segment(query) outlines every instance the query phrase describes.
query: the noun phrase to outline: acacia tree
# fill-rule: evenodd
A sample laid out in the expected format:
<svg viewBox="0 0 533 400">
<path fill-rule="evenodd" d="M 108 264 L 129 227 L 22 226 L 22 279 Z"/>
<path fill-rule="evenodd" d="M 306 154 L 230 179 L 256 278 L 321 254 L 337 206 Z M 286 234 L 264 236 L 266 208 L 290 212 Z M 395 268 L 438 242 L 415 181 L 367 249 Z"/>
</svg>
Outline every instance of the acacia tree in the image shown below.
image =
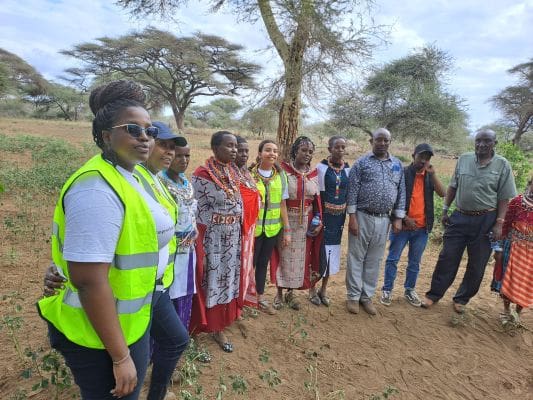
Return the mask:
<svg viewBox="0 0 533 400">
<path fill-rule="evenodd" d="M 281 97 L 277 137 L 284 158 L 288 158 L 290 146 L 298 134 L 303 91 L 312 100 L 325 89 L 335 89 L 341 74 L 354 66 L 354 57 L 368 57 L 373 46 L 371 41 L 380 29 L 372 25 L 368 26 L 361 22 L 370 9 L 371 0 L 209 0 L 214 12 L 226 4 L 234 11 L 239 20 L 253 22 L 260 18 L 264 24 L 267 34 L 283 64 L 283 76 L 275 80 L 271 86 L 269 98 Z M 117 4 L 138 16 L 159 14 L 163 16 L 169 15 L 182 5 L 186 4 L 188 0 L 117 0 Z"/>
<path fill-rule="evenodd" d="M 21 58 L 14 54 L 0 48 L 0 95 L 7 94 L 14 94 L 22 96 L 38 96 L 46 92 L 48 82 L 29 64 Z"/>
<path fill-rule="evenodd" d="M 238 54 L 242 46 L 230 43 L 221 37 L 198 33 L 189 37 L 177 37 L 170 33 L 147 27 L 143 32 L 129 34 L 118 38 L 105 37 L 96 39 L 96 43 L 83 43 L 60 53 L 77 58 L 85 63 L 84 71 L 95 76 L 115 74 L 133 79 L 148 88 L 154 100 L 163 99 L 168 102 L 173 112 L 178 128 L 183 130 L 185 111 L 198 96 L 237 95 L 239 89 L 255 87 L 253 77 L 259 70 L 258 65 L 244 61 Z"/>
<path fill-rule="evenodd" d="M 529 131 L 533 125 L 533 57 L 529 62 L 523 63 L 511 68 L 508 72 L 518 77 L 519 81 L 517 85 L 509 86 L 504 89 L 498 94 L 492 97 L 490 100 L 494 107 L 500 111 L 503 115 L 503 119 L 501 122 L 514 128 L 514 135 L 512 139 L 512 144 L 518 144 L 522 138 L 523 134 Z"/>
<path fill-rule="evenodd" d="M 368 133 L 376 126 L 384 126 L 402 140 L 433 140 L 445 143 L 466 136 L 466 114 L 462 108 L 461 100 L 445 90 L 444 79 L 451 66 L 451 59 L 446 53 L 432 46 L 427 46 L 418 52 L 388 63 L 374 71 L 361 89 L 353 88 L 350 95 L 338 98 L 330 109 L 333 125 L 340 128 L 356 127 Z"/>
</svg>

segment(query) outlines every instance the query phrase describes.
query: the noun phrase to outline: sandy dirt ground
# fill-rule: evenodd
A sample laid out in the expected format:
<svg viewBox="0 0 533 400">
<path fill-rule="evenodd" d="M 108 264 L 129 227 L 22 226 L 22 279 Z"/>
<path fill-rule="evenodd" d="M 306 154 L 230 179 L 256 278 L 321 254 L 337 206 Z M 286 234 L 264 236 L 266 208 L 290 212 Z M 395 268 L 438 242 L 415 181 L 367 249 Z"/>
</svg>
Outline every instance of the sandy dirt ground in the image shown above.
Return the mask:
<svg viewBox="0 0 533 400">
<path fill-rule="evenodd" d="M 298 293 L 303 306 L 300 312 L 284 308 L 275 317 L 264 314 L 251 315 L 230 327 L 228 334 L 235 346 L 234 354 L 223 353 L 209 336 L 201 335 L 195 339 L 212 353 L 212 363 L 199 365 L 201 373 L 197 386 L 201 386 L 206 399 L 215 399 L 221 380 L 228 386 L 223 399 L 367 399 L 380 395 L 389 387 L 396 388 L 393 399 L 515 399 L 525 400 L 533 398 L 533 312 L 525 310 L 522 317 L 524 328 L 505 330 L 499 322 L 500 300 L 489 289 L 493 263 L 488 266 L 480 292 L 468 305 L 466 314 L 460 317 L 453 312 L 451 298 L 465 269 L 462 265 L 455 284 L 441 301 L 431 311 L 412 307 L 402 297 L 406 255 L 400 261 L 394 301 L 390 308 L 377 304 L 378 316 L 371 317 L 362 312 L 358 315 L 349 314 L 345 308 L 344 269 L 331 279 L 329 294 L 333 301 L 331 307 L 317 307 L 306 301 L 306 292 Z M 26 379 L 20 375 L 27 366 L 27 357 L 20 357 L 14 346 L 14 338 L 22 352 L 26 348 L 47 350 L 46 325 L 37 315 L 34 303 L 42 293 L 43 273 L 50 259 L 49 236 L 55 198 L 37 192 L 29 194 L 7 192 L 0 195 L 0 309 L 2 321 L 0 333 L 0 399 L 19 399 L 24 390 L 28 398 L 42 400 L 55 398 L 52 389 L 31 391 L 37 377 Z M 11 136 L 25 134 L 40 137 L 62 138 L 77 145 L 91 144 L 90 123 L 0 119 L 0 134 Z M 439 250 L 438 241 L 428 246 L 423 258 L 418 288 L 420 294 L 427 290 Z M 193 154 L 190 171 L 208 155 L 209 135 L 195 132 L 188 135 Z M 1 152 L 0 161 L 23 167 L 29 163 L 29 154 Z M 452 174 L 454 160 L 435 157 L 434 163 L 440 175 Z M 259 375 L 272 367 L 282 382 L 272 388 Z M 349 162 L 369 148 L 367 143 L 351 143 Z M 238 375 L 245 379 L 247 388 L 242 395 L 232 390 L 232 383 Z M 6 323 L 6 318 L 19 317 L 20 326 L 12 337 Z M 72 398 L 76 391 L 74 387 L 61 393 L 59 399 Z M 408 147 L 393 147 L 394 151 L 409 157 Z M 251 142 L 251 158 L 255 158 L 257 139 Z M 325 155 L 324 143 L 320 143 L 317 160 Z M 174 393 L 187 388 L 175 382 L 172 389 Z M 272 298 L 275 290 L 270 285 L 266 293 Z M 21 306 L 20 310 L 14 308 L 14 303 Z"/>
</svg>

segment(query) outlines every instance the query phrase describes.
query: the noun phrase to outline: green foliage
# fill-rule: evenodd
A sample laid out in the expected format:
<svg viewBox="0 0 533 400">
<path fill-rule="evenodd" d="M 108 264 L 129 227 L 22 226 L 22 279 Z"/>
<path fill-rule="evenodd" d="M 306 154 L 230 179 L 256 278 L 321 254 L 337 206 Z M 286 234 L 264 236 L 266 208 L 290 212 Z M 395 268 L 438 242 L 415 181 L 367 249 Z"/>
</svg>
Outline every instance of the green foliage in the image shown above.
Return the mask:
<svg viewBox="0 0 533 400">
<path fill-rule="evenodd" d="M 263 107 L 259 107 L 249 110 L 242 116 L 241 121 L 246 129 L 247 129 L 257 136 L 263 138 L 266 133 L 275 133 L 277 126 L 278 111 L 271 107 L 265 106 Z"/>
<path fill-rule="evenodd" d="M 498 143 L 496 151 L 510 162 L 512 167 L 517 189 L 520 192 L 524 190 L 529 177 L 531 176 L 533 165 L 526 157 L 523 151 L 516 145 L 510 142 L 505 142 L 503 143 Z"/>
<path fill-rule="evenodd" d="M 433 46 L 427 46 L 414 54 L 395 60 L 376 70 L 368 79 L 362 90 L 354 87 L 348 96 L 338 98 L 330 109 L 333 125 L 342 130 L 348 130 L 355 127 L 370 132 L 380 126 L 390 130 L 394 138 L 404 141 L 429 141 L 433 143 L 440 143 L 455 147 L 467 137 L 466 122 L 466 114 L 463 109 L 462 100 L 446 91 L 444 85 L 444 77 L 451 67 L 451 59 L 445 52 Z"/>
<path fill-rule="evenodd" d="M 149 27 L 140 32 L 135 32 L 117 38 L 103 37 L 98 39 L 93 43 L 84 43 L 77 45 L 71 50 L 62 51 L 62 54 L 75 57 L 84 64 L 83 72 L 95 76 L 105 76 L 119 73 L 123 76 L 136 81 L 149 89 L 152 103 L 160 106 L 165 101 L 171 106 L 178 128 L 182 129 L 185 112 L 198 96 L 233 96 L 241 88 L 251 88 L 255 86 L 253 77 L 260 69 L 259 65 L 244 61 L 240 55 L 243 46 L 231 43 L 221 37 L 199 33 L 186 37 L 177 37 L 171 33 Z"/>
<path fill-rule="evenodd" d="M 241 108 L 240 104 L 234 99 L 217 99 L 204 106 L 192 106 L 189 110 L 189 114 L 196 119 L 204 123 L 209 127 L 217 129 L 228 129 L 235 126 L 238 122 L 233 119 L 234 114 Z"/>
<path fill-rule="evenodd" d="M 37 96 L 46 92 L 48 82 L 30 65 L 18 56 L 3 49 L 0 49 L 0 96 L 7 94 L 22 96 Z"/>
<path fill-rule="evenodd" d="M 57 193 L 70 175 L 97 151 L 93 146 L 81 150 L 69 144 L 63 140 L 39 138 L 32 136 L 24 136 L 13 137 L 0 134 L 0 151 L 16 153 L 32 152 L 30 160 L 22 166 L 14 165 L 4 162 L 0 162 L 0 179 L 9 191 L 20 190 L 34 191 L 37 189 L 49 193 Z"/>
<path fill-rule="evenodd" d="M 50 83 L 46 89 L 46 93 L 36 97 L 30 98 L 36 109 L 33 116 L 40 119 L 57 118 L 71 121 L 80 119 L 86 117 L 89 111 L 88 102 L 88 95 L 83 91 L 76 90 L 75 88 L 56 83 Z"/>
<path fill-rule="evenodd" d="M 13 292 L 2 297 L 2 301 L 10 305 L 3 316 L 2 314 L 0 329 L 5 328 L 8 336 L 14 347 L 19 358 L 22 369 L 20 375 L 23 379 L 29 379 L 36 380 L 31 389 L 34 392 L 38 390 L 48 390 L 54 400 L 58 400 L 64 392 L 72 386 L 73 380 L 70 371 L 64 363 L 62 358 L 59 353 L 52 349 L 46 351 L 41 348 L 36 350 L 30 347 L 26 347 L 23 351 L 20 337 L 24 324 L 24 320 L 22 316 L 22 309 L 21 302 L 25 299 L 17 292 Z M 26 390 L 18 390 L 16 394 L 11 398 L 25 398 L 26 394 Z"/>
<path fill-rule="evenodd" d="M 270 353 L 268 349 L 264 349 L 264 348 L 260 350 L 261 352 L 259 356 L 259 361 L 264 364 L 268 363 L 270 358 Z"/>
<path fill-rule="evenodd" d="M 387 386 L 382 392 L 378 394 L 374 394 L 369 397 L 369 400 L 384 400 L 392 398 L 394 395 L 399 393 L 399 390 L 392 386 Z"/>
<path fill-rule="evenodd" d="M 270 368 L 259 374 L 259 378 L 264 382 L 268 384 L 268 386 L 272 388 L 277 386 L 282 383 L 280 377 L 279 379 L 278 371 L 273 368 Z"/>
<path fill-rule="evenodd" d="M 507 72 L 517 77 L 517 83 L 504 89 L 490 99 L 493 107 L 500 111 L 503 116 L 500 122 L 511 127 L 513 131 L 513 135 L 512 139 L 513 143 L 518 144 L 523 136 L 529 132 L 533 126 L 533 57 L 529 61 L 515 66 Z"/>
<path fill-rule="evenodd" d="M 248 384 L 246 380 L 240 375 L 230 375 L 229 378 L 231 379 L 232 385 L 232 390 L 238 394 L 245 394 L 248 389 Z"/>
</svg>

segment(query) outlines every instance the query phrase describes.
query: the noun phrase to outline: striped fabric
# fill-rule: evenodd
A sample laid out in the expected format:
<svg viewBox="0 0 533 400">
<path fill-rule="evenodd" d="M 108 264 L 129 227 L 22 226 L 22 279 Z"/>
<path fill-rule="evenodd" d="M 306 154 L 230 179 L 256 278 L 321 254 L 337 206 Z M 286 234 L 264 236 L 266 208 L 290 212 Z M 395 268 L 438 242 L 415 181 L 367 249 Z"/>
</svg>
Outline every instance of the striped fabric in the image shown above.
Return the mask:
<svg viewBox="0 0 533 400">
<path fill-rule="evenodd" d="M 533 248 L 532 243 L 524 240 L 513 241 L 508 264 L 505 273 L 502 286 L 501 293 L 507 297 L 510 301 L 523 307 L 530 307 L 533 303 Z"/>
</svg>

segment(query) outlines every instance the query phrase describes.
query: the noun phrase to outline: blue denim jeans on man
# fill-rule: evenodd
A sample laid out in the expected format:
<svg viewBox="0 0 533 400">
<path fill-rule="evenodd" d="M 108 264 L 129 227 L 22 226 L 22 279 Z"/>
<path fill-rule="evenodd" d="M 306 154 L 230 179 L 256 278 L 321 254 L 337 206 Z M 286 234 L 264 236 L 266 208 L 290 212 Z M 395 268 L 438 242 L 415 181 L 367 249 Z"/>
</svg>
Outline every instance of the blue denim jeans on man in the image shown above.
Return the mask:
<svg viewBox="0 0 533 400">
<path fill-rule="evenodd" d="M 382 290 L 387 291 L 392 291 L 397 273 L 397 264 L 406 245 L 409 244 L 408 261 L 404 286 L 405 290 L 414 290 L 419 272 L 421 258 L 426 246 L 428 239 L 428 234 L 425 228 L 421 228 L 413 231 L 402 231 L 398 233 L 390 232 L 390 238 L 389 253 L 386 261 L 384 283 Z"/>
</svg>

